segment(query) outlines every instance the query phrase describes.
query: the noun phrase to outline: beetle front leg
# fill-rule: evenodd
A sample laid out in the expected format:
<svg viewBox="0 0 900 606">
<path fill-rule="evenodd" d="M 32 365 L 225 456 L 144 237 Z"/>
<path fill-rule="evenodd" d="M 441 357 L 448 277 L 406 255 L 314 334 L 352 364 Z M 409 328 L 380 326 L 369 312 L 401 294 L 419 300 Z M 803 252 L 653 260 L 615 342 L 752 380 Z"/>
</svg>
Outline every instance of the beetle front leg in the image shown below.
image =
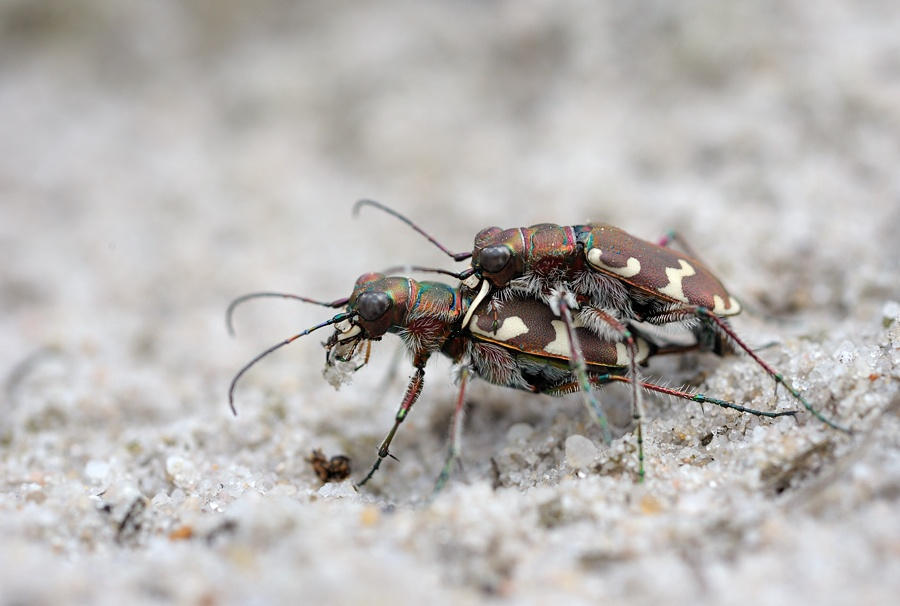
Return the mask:
<svg viewBox="0 0 900 606">
<path fill-rule="evenodd" d="M 424 368 L 418 367 L 415 373 L 411 379 L 403 399 L 396 415 L 394 425 L 379 447 L 378 452 L 378 458 L 373 465 L 369 473 L 355 486 L 360 487 L 370 480 L 380 466 L 382 462 L 387 456 L 391 456 L 389 449 L 391 443 L 400 425 L 406 417 L 421 393 L 424 381 Z"/>
</svg>

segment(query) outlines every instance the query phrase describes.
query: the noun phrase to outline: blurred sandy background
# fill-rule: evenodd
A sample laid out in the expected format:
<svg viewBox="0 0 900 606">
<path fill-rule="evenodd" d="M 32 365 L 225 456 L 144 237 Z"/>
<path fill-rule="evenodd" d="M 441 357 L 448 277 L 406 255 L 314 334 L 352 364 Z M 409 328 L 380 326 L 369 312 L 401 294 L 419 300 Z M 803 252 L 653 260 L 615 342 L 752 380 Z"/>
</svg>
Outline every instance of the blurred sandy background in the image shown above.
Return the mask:
<svg viewBox="0 0 900 606">
<path fill-rule="evenodd" d="M 0 457 L 0 604 L 103 603 L 474 603 L 485 599 L 515 603 L 893 603 L 900 592 L 900 422 L 897 395 L 900 359 L 900 10 L 890 0 L 799 2 L 378 2 L 48 2 L 3 0 L 0 4 Z M 328 310 L 283 301 L 258 301 L 238 310 L 236 340 L 226 336 L 222 312 L 232 296 L 259 289 L 284 290 L 328 300 L 348 295 L 357 274 L 407 262 L 450 268 L 452 262 L 404 226 L 370 209 L 352 220 L 350 206 L 359 197 L 377 198 L 412 216 L 454 250 L 466 250 L 481 227 L 607 221 L 653 241 L 671 227 L 681 231 L 750 311 L 733 325 L 783 371 L 824 411 L 859 430 L 850 439 L 807 419 L 767 422 L 675 401 L 648 402 L 646 483 L 634 484 L 633 434 L 604 447 L 577 399 L 530 397 L 479 384 L 470 389 L 463 467 L 437 500 L 425 502 L 441 464 L 455 392 L 446 361 L 430 363 L 422 397 L 393 445 L 398 458 L 358 494 L 348 482 L 321 487 L 305 458 L 314 447 L 351 456 L 357 480 L 391 423 L 409 368 L 382 387 L 396 339 L 377 344 L 373 364 L 337 393 L 321 379 L 323 330 L 253 368 L 238 389 L 238 418 L 227 411 L 226 389 L 234 372 L 260 349 L 331 316 Z M 792 405 L 748 359 L 687 356 L 651 365 L 650 375 L 762 409 Z M 597 458 L 579 470 L 565 440 L 576 433 L 594 441 Z M 627 401 L 627 392 L 608 389 L 601 396 L 613 411 Z"/>
</svg>

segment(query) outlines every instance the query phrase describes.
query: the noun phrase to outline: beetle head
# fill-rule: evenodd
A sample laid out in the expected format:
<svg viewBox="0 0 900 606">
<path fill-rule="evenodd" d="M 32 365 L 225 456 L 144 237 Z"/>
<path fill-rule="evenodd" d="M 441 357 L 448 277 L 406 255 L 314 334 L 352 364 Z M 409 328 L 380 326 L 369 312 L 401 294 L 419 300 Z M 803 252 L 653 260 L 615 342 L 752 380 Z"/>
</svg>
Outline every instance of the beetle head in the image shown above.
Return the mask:
<svg viewBox="0 0 900 606">
<path fill-rule="evenodd" d="M 494 286 L 500 288 L 504 287 L 516 276 L 523 272 L 525 252 L 523 248 L 522 236 L 519 229 L 502 229 L 496 226 L 483 229 L 476 236 L 472 256 L 472 266 L 477 274 L 491 282 Z"/>
<path fill-rule="evenodd" d="M 409 279 L 399 277 L 387 277 L 382 274 L 370 273 L 359 277 L 347 303 L 346 312 L 350 315 L 347 319 L 335 324 L 335 332 L 326 343 L 329 362 L 338 361 L 347 361 L 353 357 L 362 342 L 379 339 L 393 328 L 403 326 L 408 310 Z"/>
</svg>

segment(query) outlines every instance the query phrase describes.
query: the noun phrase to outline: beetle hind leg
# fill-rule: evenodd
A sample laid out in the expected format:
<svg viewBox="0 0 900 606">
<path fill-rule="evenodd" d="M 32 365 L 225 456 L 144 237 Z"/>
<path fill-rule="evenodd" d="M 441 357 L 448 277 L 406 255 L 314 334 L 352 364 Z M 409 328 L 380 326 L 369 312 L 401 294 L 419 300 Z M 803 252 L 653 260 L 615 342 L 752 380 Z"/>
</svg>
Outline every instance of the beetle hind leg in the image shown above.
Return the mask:
<svg viewBox="0 0 900 606">
<path fill-rule="evenodd" d="M 763 411 L 743 406 L 727 401 L 711 397 L 701 393 L 695 393 L 679 390 L 649 382 L 641 381 L 639 384 L 641 388 L 690 401 L 697 402 L 701 404 L 710 403 L 723 408 L 734 410 L 741 413 L 770 418 L 775 418 L 785 416 L 795 416 L 800 410 L 776 411 Z M 603 384 L 613 381 L 632 382 L 628 377 L 613 375 L 602 375 Z"/>
<path fill-rule="evenodd" d="M 590 384 L 595 390 L 614 381 L 630 383 L 639 388 L 702 404 L 707 403 L 746 414 L 769 418 L 776 418 L 784 416 L 795 416 L 800 410 L 776 411 L 763 411 L 747 407 L 699 393 L 680 390 L 645 381 L 634 381 L 626 376 L 608 373 L 604 374 L 593 372 L 589 374 Z M 552 395 L 564 395 L 578 391 L 581 387 L 577 380 L 569 380 L 543 392 Z M 640 424 L 636 426 L 638 449 L 638 482 L 642 481 L 644 477 L 644 461 L 642 429 Z"/>
<path fill-rule="evenodd" d="M 737 335 L 728 322 L 706 307 L 685 305 L 680 307 L 670 309 L 664 314 L 668 318 L 696 318 L 709 324 L 710 329 L 722 334 L 727 341 L 746 353 L 775 381 L 776 385 L 783 384 L 793 398 L 818 420 L 832 428 L 847 434 L 852 434 L 852 430 L 831 420 L 807 401 L 803 396 L 782 374 L 778 372 L 764 360 Z M 644 319 L 656 324 L 659 317 Z"/>
</svg>

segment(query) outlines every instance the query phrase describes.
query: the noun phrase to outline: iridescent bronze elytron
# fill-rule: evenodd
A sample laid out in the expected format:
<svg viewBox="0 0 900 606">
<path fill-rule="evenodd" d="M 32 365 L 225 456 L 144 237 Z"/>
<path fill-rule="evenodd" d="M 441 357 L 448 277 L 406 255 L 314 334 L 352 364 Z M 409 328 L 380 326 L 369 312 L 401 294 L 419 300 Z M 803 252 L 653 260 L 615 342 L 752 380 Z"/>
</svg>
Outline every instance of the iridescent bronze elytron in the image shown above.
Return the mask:
<svg viewBox="0 0 900 606">
<path fill-rule="evenodd" d="M 457 275 L 474 294 L 473 305 L 478 306 L 482 299 L 490 299 L 494 305 L 510 298 L 535 298 L 548 303 L 564 323 L 571 324 L 570 315 L 602 337 L 622 341 L 634 353 L 633 333 L 638 323 L 657 325 L 679 325 L 693 333 L 698 347 L 712 349 L 719 353 L 729 340 L 749 355 L 776 383 L 785 385 L 791 395 L 821 422 L 846 433 L 850 430 L 827 418 L 817 410 L 779 373 L 763 360 L 735 333 L 725 319 L 742 311 L 739 302 L 729 294 L 718 278 L 695 257 L 670 248 L 671 235 L 658 244 L 637 238 L 609 224 L 589 224 L 566 226 L 547 223 L 511 229 L 488 227 L 477 233 L 472 252 L 453 253 L 405 216 L 382 204 L 371 200 L 360 200 L 354 207 L 355 213 L 363 206 L 373 206 L 401 220 L 458 262 L 471 258 L 471 267 Z M 634 391 L 634 405 L 639 408 L 639 393 Z M 629 371 L 635 379 L 637 370 L 633 365 Z"/>
<path fill-rule="evenodd" d="M 263 356 L 321 327 L 334 324 L 335 331 L 325 344 L 327 366 L 346 365 L 352 371 L 358 370 L 368 360 L 368 344 L 388 333 L 398 334 L 403 341 L 415 370 L 396 414 L 393 426 L 379 447 L 377 460 L 359 485 L 365 484 L 390 454 L 390 443 L 423 389 L 425 365 L 433 353 L 440 353 L 449 357 L 459 367 L 460 387 L 451 432 L 450 451 L 437 485 L 442 486 L 459 452 L 464 392 L 468 376 L 472 375 L 494 384 L 536 393 L 561 395 L 582 389 L 593 389 L 614 381 L 633 383 L 627 372 L 632 363 L 643 363 L 657 351 L 657 346 L 638 337 L 634 339 L 634 354 L 620 342 L 607 339 L 575 321 L 570 327 L 561 322 L 546 304 L 534 298 L 512 298 L 498 308 L 484 299 L 476 307 L 462 289 L 436 282 L 420 282 L 405 277 L 365 274 L 357 280 L 351 297 L 330 302 L 321 302 L 282 293 L 254 293 L 237 299 L 227 310 L 228 327 L 235 305 L 250 298 L 273 296 L 288 297 L 344 310 L 332 318 L 279 343 L 263 352 L 242 368 L 233 379 L 229 392 L 232 409 L 235 385 L 242 375 Z M 640 381 L 641 388 L 701 403 L 705 402 L 765 417 L 792 415 L 798 411 L 767 412 L 750 409 L 726 401 Z M 640 419 L 637 418 L 639 477 L 643 478 L 643 457 Z M 586 376 L 579 377 L 573 367 L 573 355 L 581 355 Z"/>
</svg>

